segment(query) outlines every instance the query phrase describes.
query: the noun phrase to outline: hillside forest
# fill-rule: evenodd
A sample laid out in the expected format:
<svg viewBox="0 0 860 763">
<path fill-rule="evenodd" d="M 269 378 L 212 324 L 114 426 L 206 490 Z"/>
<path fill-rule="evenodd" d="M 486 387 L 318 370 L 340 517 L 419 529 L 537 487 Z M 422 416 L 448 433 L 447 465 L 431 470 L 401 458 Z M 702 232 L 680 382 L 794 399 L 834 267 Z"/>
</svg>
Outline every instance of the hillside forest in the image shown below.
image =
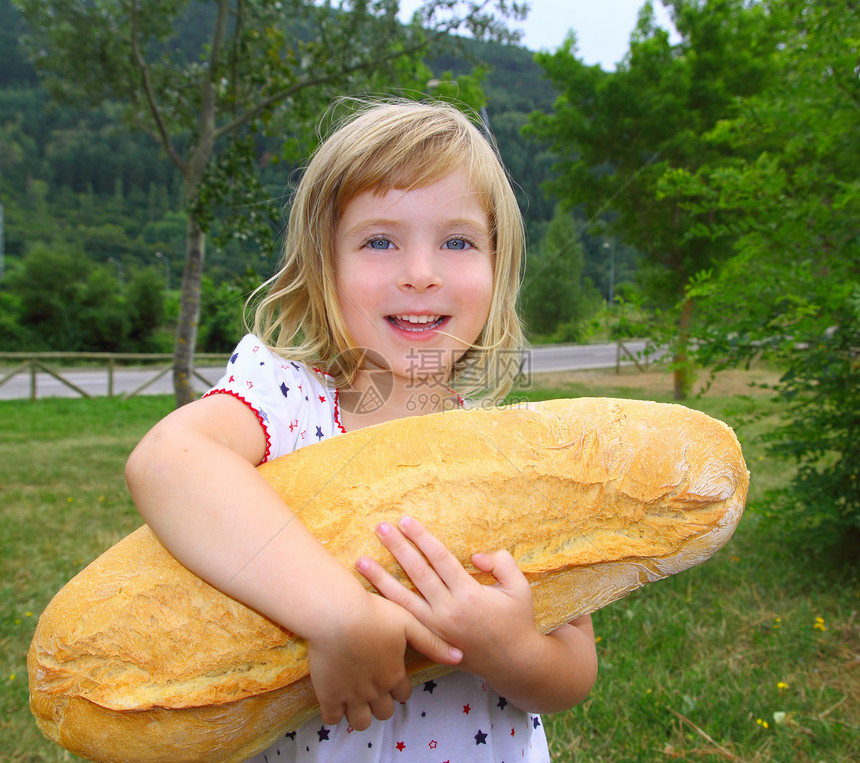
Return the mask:
<svg viewBox="0 0 860 763">
<path fill-rule="evenodd" d="M 0 350 L 125 351 L 171 351 L 185 249 L 186 213 L 182 179 L 149 136 L 125 129 L 118 103 L 96 106 L 53 99 L 20 44 L 28 27 L 11 0 L 0 1 L 0 159 L 0 195 L 5 221 L 5 272 L 0 289 L 4 318 L 0 320 Z M 213 214 L 203 282 L 199 351 L 227 352 L 241 331 L 240 316 L 245 295 L 273 272 L 291 195 L 303 158 L 313 145 L 315 120 L 308 119 L 287 160 L 281 159 L 283 135 L 257 136 L 254 149 L 259 172 L 259 196 L 245 195 L 244 209 L 219 207 Z M 428 63 L 428 70 L 455 80 L 454 95 L 463 96 L 456 79 L 473 74 L 477 65 L 484 109 L 522 203 L 532 249 L 540 250 L 560 202 L 542 188 L 554 162 L 541 141 L 520 134 L 532 111 L 550 108 L 557 92 L 527 50 L 518 46 L 472 42 L 465 54 L 454 50 Z M 636 250 L 618 242 L 614 275 L 605 258 L 604 240 L 576 213 L 557 214 L 576 247 L 568 256 L 578 282 L 587 285 L 588 311 L 593 315 L 613 290 L 632 279 Z M 533 331 L 537 338 L 552 338 L 558 325 L 576 319 L 560 338 L 571 340 L 585 337 L 585 310 L 574 311 L 562 294 L 551 293 L 534 312 Z M 195 12 L 178 17 L 175 41 L 193 51 L 201 26 Z M 250 231 L 235 220 L 250 213 L 265 217 L 265 223 Z M 538 279 L 547 289 L 565 288 L 556 269 Z M 203 14 L 206 3 L 192 3 Z"/>
</svg>

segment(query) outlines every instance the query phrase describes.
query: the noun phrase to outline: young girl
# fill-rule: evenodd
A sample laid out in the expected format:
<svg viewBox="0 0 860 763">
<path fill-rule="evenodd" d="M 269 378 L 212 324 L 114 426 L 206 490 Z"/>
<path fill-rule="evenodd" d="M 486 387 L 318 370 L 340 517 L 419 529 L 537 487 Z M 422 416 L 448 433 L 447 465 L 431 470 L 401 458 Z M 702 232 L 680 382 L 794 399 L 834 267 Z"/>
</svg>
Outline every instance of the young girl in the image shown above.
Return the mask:
<svg viewBox="0 0 860 763">
<path fill-rule="evenodd" d="M 508 552 L 477 548 L 473 564 L 498 578 L 495 586 L 478 585 L 435 537 L 410 518 L 376 528 L 380 538 L 417 585 L 420 595 L 407 591 L 370 559 L 357 559 L 357 567 L 382 595 L 371 594 L 313 538 L 254 468 L 258 464 L 308 444 L 374 423 L 472 404 L 498 400 L 511 386 L 518 367 L 508 361 L 523 343 L 515 306 L 522 250 L 522 222 L 508 180 L 493 148 L 465 116 L 450 106 L 401 102 L 370 105 L 332 134 L 313 157 L 296 191 L 281 268 L 256 311 L 253 333 L 240 341 L 219 384 L 201 399 L 170 414 L 143 439 L 129 459 L 126 479 L 143 517 L 171 552 L 193 572 L 307 640 L 312 682 L 320 704 L 320 716 L 253 759 L 261 761 L 544 761 L 550 758 L 539 713 L 564 710 L 585 698 L 597 674 L 591 618 L 583 617 L 544 636 L 534 630 L 530 587 Z M 457 671 L 413 689 L 403 666 L 406 645 Z"/>
</svg>

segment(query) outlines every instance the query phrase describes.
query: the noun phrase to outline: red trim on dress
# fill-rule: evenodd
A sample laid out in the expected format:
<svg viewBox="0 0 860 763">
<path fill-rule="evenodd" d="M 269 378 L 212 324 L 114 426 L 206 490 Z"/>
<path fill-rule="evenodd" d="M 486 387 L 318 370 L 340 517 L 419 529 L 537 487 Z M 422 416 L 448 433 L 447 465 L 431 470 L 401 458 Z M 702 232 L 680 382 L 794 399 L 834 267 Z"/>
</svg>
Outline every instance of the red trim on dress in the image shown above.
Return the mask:
<svg viewBox="0 0 860 763">
<path fill-rule="evenodd" d="M 347 431 L 340 420 L 339 405 L 339 388 L 335 388 L 334 407 L 334 419 L 336 424 L 342 433 L 346 433 Z"/>
<path fill-rule="evenodd" d="M 266 448 L 262 460 L 258 463 L 262 464 L 267 462 L 271 453 L 271 437 L 266 423 L 258 410 L 245 398 L 235 391 L 224 388 L 217 388 L 210 390 L 202 396 L 204 398 L 216 394 L 227 394 L 232 396 L 244 403 L 256 416 L 264 432 L 266 443 Z"/>
<path fill-rule="evenodd" d="M 341 433 L 345 433 L 347 431 L 340 420 L 339 397 L 339 390 L 336 386 L 334 389 L 334 420 Z M 316 373 L 330 378 L 334 378 L 331 374 L 324 370 L 312 366 L 312 370 Z"/>
</svg>

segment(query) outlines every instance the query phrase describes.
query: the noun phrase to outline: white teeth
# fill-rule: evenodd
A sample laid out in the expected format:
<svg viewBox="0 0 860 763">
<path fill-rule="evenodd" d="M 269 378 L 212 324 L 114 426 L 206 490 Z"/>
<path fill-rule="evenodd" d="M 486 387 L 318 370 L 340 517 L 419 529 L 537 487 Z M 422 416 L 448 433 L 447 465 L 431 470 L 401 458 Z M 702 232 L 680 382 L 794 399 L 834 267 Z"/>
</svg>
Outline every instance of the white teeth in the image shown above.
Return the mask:
<svg viewBox="0 0 860 763">
<path fill-rule="evenodd" d="M 435 315 L 436 316 L 422 315 L 395 315 L 394 318 L 411 323 L 423 324 L 428 323 L 434 323 L 440 320 L 441 316 Z"/>
</svg>

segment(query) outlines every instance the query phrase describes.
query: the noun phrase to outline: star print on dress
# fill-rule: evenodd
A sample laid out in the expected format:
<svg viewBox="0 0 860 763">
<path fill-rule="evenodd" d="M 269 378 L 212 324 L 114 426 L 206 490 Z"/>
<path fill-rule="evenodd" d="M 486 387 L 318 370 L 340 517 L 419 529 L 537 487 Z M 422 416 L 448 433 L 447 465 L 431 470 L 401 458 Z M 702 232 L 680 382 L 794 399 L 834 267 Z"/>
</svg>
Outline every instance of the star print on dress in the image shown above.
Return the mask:
<svg viewBox="0 0 860 763">
<path fill-rule="evenodd" d="M 230 361 L 231 364 L 235 364 L 235 363 L 239 356 L 239 352 L 235 353 L 231 356 Z"/>
<path fill-rule="evenodd" d="M 467 714 L 468 715 L 470 713 L 471 709 L 470 705 L 468 704 L 464 706 L 463 707 L 463 713 Z"/>
<path fill-rule="evenodd" d="M 533 728 L 537 729 L 541 724 L 538 716 L 533 716 L 532 718 Z"/>
<path fill-rule="evenodd" d="M 433 691 L 437 686 L 436 682 L 431 680 L 432 681 L 425 682 L 423 690 L 425 692 L 433 693 Z"/>
<path fill-rule="evenodd" d="M 496 707 L 498 707 L 502 710 L 504 710 L 508 703 L 508 702 L 504 697 L 500 697 Z"/>
<path fill-rule="evenodd" d="M 479 729 L 476 735 L 474 736 L 475 740 L 475 744 L 478 745 L 482 744 L 486 745 L 487 734 L 483 732 Z"/>
<path fill-rule="evenodd" d="M 280 385 L 280 390 L 283 396 L 283 397 L 287 398 L 288 396 L 289 390 L 290 388 L 286 386 L 286 383 L 282 382 Z"/>
<path fill-rule="evenodd" d="M 400 741 L 395 745 L 396 749 L 397 749 L 401 752 L 404 750 L 406 745 L 403 741 Z"/>
<path fill-rule="evenodd" d="M 329 740 L 330 729 L 328 729 L 323 725 L 317 733 L 319 737 L 319 741 Z"/>
<path fill-rule="evenodd" d="M 320 440 L 324 438 L 324 435 L 320 426 L 316 426 L 316 432 L 315 436 Z"/>
</svg>

